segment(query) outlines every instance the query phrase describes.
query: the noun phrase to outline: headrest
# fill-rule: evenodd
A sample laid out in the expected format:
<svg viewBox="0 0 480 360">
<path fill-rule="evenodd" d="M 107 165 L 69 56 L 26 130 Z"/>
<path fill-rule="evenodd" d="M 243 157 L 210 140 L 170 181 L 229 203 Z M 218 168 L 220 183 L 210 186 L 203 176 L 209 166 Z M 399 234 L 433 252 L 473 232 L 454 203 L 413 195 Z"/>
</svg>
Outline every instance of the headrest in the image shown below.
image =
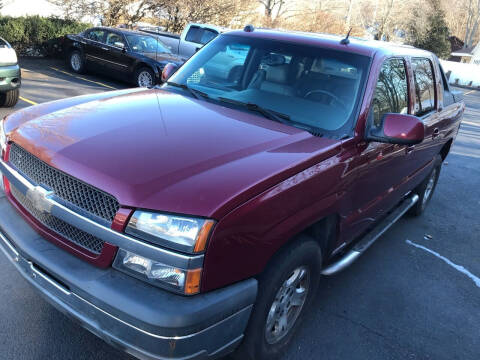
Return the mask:
<svg viewBox="0 0 480 360">
<path fill-rule="evenodd" d="M 288 74 L 288 65 L 282 65 L 278 66 L 269 66 L 266 70 L 266 81 L 284 84 L 287 82 Z"/>
</svg>

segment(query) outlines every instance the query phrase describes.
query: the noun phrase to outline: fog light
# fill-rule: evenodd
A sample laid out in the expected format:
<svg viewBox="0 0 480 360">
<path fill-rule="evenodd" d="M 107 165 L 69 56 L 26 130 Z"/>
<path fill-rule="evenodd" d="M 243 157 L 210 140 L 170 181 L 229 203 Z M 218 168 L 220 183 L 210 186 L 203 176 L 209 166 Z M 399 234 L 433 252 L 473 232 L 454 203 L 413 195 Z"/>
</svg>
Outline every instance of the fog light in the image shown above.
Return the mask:
<svg viewBox="0 0 480 360">
<path fill-rule="evenodd" d="M 191 295 L 198 293 L 200 289 L 201 269 L 190 270 L 186 270 L 170 266 L 147 258 L 119 248 L 114 264 L 115 268 L 139 279 L 160 287 L 166 288 L 181 293 Z"/>
</svg>

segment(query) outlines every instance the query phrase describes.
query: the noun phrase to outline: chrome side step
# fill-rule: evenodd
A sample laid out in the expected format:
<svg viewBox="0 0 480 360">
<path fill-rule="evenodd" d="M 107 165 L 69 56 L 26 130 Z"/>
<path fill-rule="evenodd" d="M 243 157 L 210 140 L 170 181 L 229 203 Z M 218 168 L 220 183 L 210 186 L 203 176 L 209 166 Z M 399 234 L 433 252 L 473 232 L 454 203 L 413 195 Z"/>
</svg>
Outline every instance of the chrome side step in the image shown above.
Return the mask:
<svg viewBox="0 0 480 360">
<path fill-rule="evenodd" d="M 322 270 L 322 275 L 333 275 L 343 270 L 354 262 L 361 255 L 382 235 L 414 205 L 419 200 L 419 196 L 416 194 L 411 195 L 401 202 L 399 206 L 363 238 L 350 250 L 341 258 L 328 266 Z"/>
</svg>

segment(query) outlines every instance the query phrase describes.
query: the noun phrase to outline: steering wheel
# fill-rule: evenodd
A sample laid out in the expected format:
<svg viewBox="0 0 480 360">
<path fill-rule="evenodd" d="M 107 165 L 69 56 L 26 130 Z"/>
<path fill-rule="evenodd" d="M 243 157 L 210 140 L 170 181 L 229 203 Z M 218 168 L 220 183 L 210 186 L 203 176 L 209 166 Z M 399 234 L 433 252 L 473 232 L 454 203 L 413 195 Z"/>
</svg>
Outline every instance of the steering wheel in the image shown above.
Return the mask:
<svg viewBox="0 0 480 360">
<path fill-rule="evenodd" d="M 308 92 L 304 97 L 304 98 L 308 98 L 309 96 L 313 94 L 318 93 L 326 95 L 330 97 L 335 101 L 345 108 L 347 108 L 347 106 L 344 101 L 334 94 L 328 91 L 324 90 L 316 89 L 318 90 L 313 90 Z"/>
</svg>

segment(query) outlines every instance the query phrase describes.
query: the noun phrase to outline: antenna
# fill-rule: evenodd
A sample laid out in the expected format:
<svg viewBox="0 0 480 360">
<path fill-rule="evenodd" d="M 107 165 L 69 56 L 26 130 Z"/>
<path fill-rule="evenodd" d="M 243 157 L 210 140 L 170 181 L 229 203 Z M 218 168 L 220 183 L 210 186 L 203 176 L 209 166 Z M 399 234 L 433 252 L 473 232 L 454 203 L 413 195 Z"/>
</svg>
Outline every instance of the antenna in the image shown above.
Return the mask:
<svg viewBox="0 0 480 360">
<path fill-rule="evenodd" d="M 350 28 L 345 38 L 340 41 L 340 44 L 344 45 L 348 45 L 350 42 L 349 37 L 352 30 L 352 28 Z"/>
</svg>

